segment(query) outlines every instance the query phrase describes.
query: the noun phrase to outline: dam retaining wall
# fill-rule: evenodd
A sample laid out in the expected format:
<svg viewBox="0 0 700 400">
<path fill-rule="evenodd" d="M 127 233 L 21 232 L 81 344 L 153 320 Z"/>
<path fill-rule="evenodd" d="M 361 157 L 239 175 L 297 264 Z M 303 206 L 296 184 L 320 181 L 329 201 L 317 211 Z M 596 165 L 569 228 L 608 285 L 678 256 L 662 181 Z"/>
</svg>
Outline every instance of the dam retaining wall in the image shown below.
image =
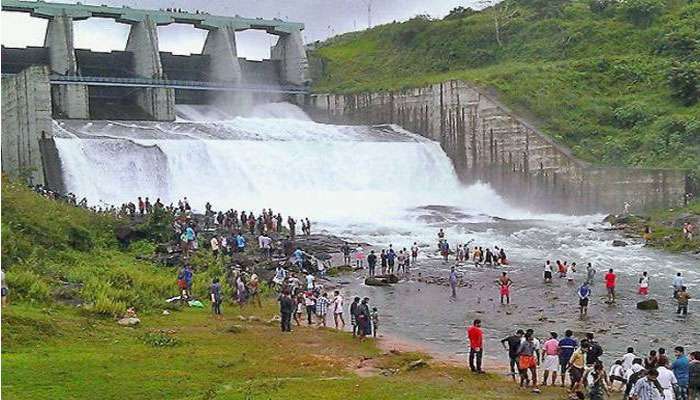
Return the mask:
<svg viewBox="0 0 700 400">
<path fill-rule="evenodd" d="M 627 201 L 634 210 L 682 205 L 686 189 L 686 172 L 681 170 L 622 168 L 593 166 L 574 157 L 566 147 L 556 144 L 551 138 L 509 110 L 506 106 L 464 81 L 454 80 L 424 87 L 391 92 L 348 94 L 316 94 L 308 96 L 304 102 L 305 109 L 314 119 L 322 122 L 356 124 L 396 124 L 410 131 L 439 142 L 453 162 L 458 173 L 465 183 L 488 182 L 501 194 L 514 203 L 539 210 L 579 214 L 602 212 L 620 212 Z M 386 155 L 395 158 L 400 162 L 400 155 Z"/>
</svg>

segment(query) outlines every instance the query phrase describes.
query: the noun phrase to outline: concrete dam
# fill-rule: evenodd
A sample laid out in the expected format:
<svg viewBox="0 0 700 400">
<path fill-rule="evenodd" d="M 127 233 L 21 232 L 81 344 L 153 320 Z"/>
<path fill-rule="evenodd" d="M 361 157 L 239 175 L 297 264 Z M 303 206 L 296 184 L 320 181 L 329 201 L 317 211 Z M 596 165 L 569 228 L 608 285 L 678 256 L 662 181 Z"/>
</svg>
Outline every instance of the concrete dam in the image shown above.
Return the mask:
<svg viewBox="0 0 700 400">
<path fill-rule="evenodd" d="M 350 137 L 375 143 L 384 141 L 385 128 L 371 126 L 393 124 L 438 143 L 450 160 L 463 183 L 485 182 L 514 204 L 572 214 L 619 211 L 627 201 L 636 209 L 681 204 L 686 190 L 686 173 L 678 170 L 597 167 L 581 161 L 492 98 L 465 82 L 453 81 L 421 88 L 394 92 L 345 95 L 309 93 L 310 73 L 302 37 L 303 23 L 170 11 L 7 0 L 2 5 L 4 11 L 24 12 L 49 21 L 43 47 L 2 48 L 2 171 L 60 191 L 66 190 L 63 161 L 56 143 L 66 144 L 66 135 L 83 140 L 111 137 L 106 133 L 115 125 L 139 131 L 138 140 L 173 140 L 191 121 L 182 121 L 185 108 L 201 106 L 235 111 L 270 102 L 289 102 L 303 108 L 316 122 L 361 125 Z M 131 27 L 124 51 L 99 52 L 73 47 L 73 21 L 106 17 Z M 201 54 L 177 55 L 159 50 L 157 26 L 177 23 L 208 31 Z M 235 32 L 252 29 L 263 30 L 279 38 L 271 50 L 269 60 L 253 61 L 238 57 Z M 188 134 L 200 139 L 249 137 L 245 120 L 220 128 L 190 126 Z M 143 160 L 161 160 L 163 155 L 149 151 L 151 141 L 135 146 L 99 149 L 133 163 L 128 154 L 145 154 Z M 337 136 L 337 129 L 308 124 L 296 127 L 320 135 Z M 423 169 L 439 165 L 442 174 L 450 174 L 443 165 L 422 154 Z M 276 138 L 274 123 L 259 137 Z M 340 160 L 344 151 L 334 147 L 334 160 Z M 178 157 L 187 157 L 187 146 L 177 149 Z M 228 142 L 220 145 L 235 153 L 236 145 Z M 208 153 L 217 152 L 217 144 L 207 143 Z M 90 170 L 83 165 L 73 165 L 74 170 Z M 227 168 L 243 168 L 238 164 L 226 164 Z M 161 130 L 164 134 L 141 133 Z"/>
</svg>

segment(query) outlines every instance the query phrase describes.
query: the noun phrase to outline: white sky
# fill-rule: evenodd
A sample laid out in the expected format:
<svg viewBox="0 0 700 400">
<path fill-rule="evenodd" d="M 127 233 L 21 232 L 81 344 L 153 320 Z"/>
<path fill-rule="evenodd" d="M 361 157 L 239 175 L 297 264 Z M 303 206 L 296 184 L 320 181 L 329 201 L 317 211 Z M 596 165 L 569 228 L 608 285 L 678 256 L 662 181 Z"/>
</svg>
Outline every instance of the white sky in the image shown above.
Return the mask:
<svg viewBox="0 0 700 400">
<path fill-rule="evenodd" d="M 242 1 L 220 0 L 122 0 L 96 0 L 92 2 L 84 0 L 84 4 L 106 4 L 119 6 L 124 5 L 147 9 L 170 8 L 180 8 L 192 11 L 196 9 L 219 15 L 240 15 L 246 17 L 280 18 L 305 24 L 304 36 L 306 43 L 337 34 L 366 28 L 368 23 L 367 0 L 250 0 Z M 428 14 L 435 17 L 442 17 L 456 6 L 469 6 L 476 7 L 478 0 L 372 0 L 372 25 L 404 20 L 419 14 Z M 128 33 L 128 25 L 115 23 L 112 19 L 93 18 L 88 20 L 75 22 L 75 48 L 87 48 L 98 51 L 124 50 Z M 22 13 L 2 12 L 0 23 L 0 41 L 3 45 L 13 47 L 42 46 L 47 22 Z M 184 25 L 172 25 L 159 27 L 160 51 L 171 51 L 179 54 L 200 53 L 202 48 L 206 32 Z M 262 31 L 251 30 L 237 33 L 239 56 L 254 59 L 268 58 L 270 46 L 277 38 Z"/>
</svg>

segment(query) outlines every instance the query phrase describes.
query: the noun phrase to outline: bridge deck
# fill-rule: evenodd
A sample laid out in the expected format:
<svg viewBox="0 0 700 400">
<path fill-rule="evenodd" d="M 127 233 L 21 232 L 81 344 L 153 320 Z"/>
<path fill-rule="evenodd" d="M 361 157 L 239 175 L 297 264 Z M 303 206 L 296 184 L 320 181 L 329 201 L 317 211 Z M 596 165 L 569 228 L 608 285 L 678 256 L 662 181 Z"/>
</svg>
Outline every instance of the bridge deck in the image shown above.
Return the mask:
<svg viewBox="0 0 700 400">
<path fill-rule="evenodd" d="M 176 23 L 191 24 L 198 28 L 209 30 L 228 27 L 238 30 L 254 29 L 265 30 L 270 34 L 281 35 L 305 29 L 302 23 L 289 22 L 278 19 L 267 20 L 260 18 L 244 18 L 237 15 L 233 17 L 212 15 L 205 13 L 196 13 L 159 10 L 149 10 L 126 7 L 111 7 L 103 5 L 98 6 L 94 5 L 58 3 L 39 1 L 9 0 L 2 0 L 2 10 L 29 13 L 33 16 L 41 18 L 50 18 L 61 15 L 69 16 L 76 20 L 87 19 L 93 17 L 113 18 L 118 22 L 133 24 L 144 21 L 147 17 L 158 25 L 165 25 Z"/>
</svg>

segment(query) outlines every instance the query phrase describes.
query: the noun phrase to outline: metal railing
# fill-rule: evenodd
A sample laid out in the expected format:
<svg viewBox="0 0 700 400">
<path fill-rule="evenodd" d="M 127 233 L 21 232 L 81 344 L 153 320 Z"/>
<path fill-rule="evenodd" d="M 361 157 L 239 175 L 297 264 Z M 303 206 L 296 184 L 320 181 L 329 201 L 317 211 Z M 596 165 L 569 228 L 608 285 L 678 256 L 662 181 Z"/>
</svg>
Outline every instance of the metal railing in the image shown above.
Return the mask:
<svg viewBox="0 0 700 400">
<path fill-rule="evenodd" d="M 62 85 L 77 84 L 91 86 L 134 87 L 143 87 L 166 88 L 190 90 L 228 91 L 300 94 L 306 94 L 310 92 L 306 86 L 288 85 L 237 84 L 224 82 L 215 82 L 161 79 L 137 78 L 97 77 L 83 76 L 49 75 L 50 84 L 58 84 Z"/>
</svg>

